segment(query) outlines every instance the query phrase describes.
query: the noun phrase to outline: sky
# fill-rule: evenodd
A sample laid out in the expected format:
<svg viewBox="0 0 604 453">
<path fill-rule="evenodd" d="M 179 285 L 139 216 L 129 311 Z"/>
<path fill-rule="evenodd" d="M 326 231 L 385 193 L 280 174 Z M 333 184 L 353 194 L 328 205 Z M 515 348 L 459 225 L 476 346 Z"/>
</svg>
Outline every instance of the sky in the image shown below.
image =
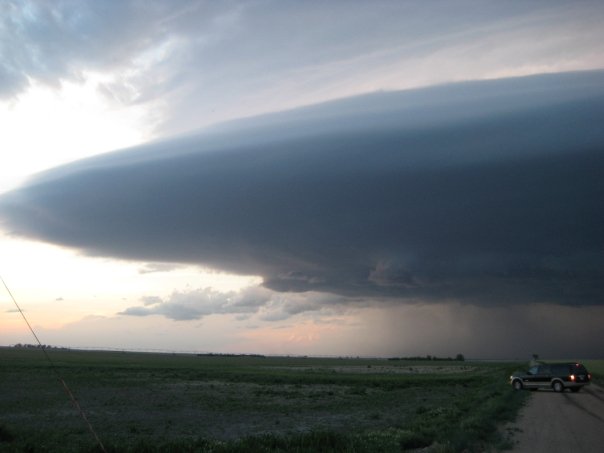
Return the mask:
<svg viewBox="0 0 604 453">
<path fill-rule="evenodd" d="M 0 273 L 43 343 L 62 346 L 196 352 L 368 356 L 463 355 L 476 358 L 602 358 L 604 310 L 604 129 L 604 5 L 595 1 L 392 2 L 0 1 Z M 0 291 L 0 345 L 35 342 L 8 292 Z"/>
</svg>

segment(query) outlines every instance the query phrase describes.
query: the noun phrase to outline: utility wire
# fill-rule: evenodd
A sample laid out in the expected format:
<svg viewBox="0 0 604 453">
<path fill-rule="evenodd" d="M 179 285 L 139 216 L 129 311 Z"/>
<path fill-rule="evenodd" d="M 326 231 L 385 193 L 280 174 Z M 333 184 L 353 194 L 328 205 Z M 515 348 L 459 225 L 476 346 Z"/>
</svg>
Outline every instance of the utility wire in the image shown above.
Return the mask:
<svg viewBox="0 0 604 453">
<path fill-rule="evenodd" d="M 18 303 L 2 277 L 0 275 L 0 278 L 6 290 L 29 329 L 36 340 L 51 368 L 56 376 L 63 386 L 71 401 L 87 425 L 90 432 L 96 441 L 103 453 L 107 453 L 107 452 L 103 444 L 76 398 L 67 384 L 60 374 L 55 364 L 52 360 L 47 351 L 45 346 L 41 343 L 38 337 Z"/>
</svg>

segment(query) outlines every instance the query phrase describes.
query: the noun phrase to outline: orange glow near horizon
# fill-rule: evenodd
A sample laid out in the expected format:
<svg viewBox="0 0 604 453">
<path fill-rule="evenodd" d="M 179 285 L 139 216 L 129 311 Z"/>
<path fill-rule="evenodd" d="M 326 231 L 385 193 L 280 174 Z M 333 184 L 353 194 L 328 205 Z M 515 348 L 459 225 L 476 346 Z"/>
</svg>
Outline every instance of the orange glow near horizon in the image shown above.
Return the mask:
<svg viewBox="0 0 604 453">
<path fill-rule="evenodd" d="M 321 354 L 321 350 L 324 349 L 326 344 L 330 343 L 329 339 L 336 337 L 344 330 L 341 323 L 317 323 L 311 319 L 307 321 L 299 321 L 294 324 L 285 326 L 281 325 L 269 326 L 245 331 L 241 336 L 245 341 L 234 346 L 249 352 L 260 351 L 264 351 L 270 354 Z"/>
</svg>

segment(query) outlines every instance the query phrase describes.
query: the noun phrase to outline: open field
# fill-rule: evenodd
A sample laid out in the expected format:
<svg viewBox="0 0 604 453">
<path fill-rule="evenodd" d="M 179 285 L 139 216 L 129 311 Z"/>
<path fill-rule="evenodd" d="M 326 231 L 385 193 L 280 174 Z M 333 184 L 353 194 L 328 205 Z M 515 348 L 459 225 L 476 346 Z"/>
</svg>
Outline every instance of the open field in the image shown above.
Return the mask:
<svg viewBox="0 0 604 453">
<path fill-rule="evenodd" d="M 393 451 L 429 447 L 431 451 L 483 451 L 487 446 L 504 447 L 497 429 L 499 423 L 513 418 L 529 393 L 511 391 L 506 377 L 518 364 L 370 359 L 233 356 L 214 356 L 49 350 L 57 372 L 69 385 L 108 451 L 377 451 Z M 0 348 L 0 451 L 97 451 L 93 437 L 68 398 L 57 377 L 40 350 Z"/>
<path fill-rule="evenodd" d="M 581 362 L 585 365 L 588 370 L 592 375 L 592 380 L 602 386 L 604 385 L 604 360 L 586 360 Z"/>
</svg>

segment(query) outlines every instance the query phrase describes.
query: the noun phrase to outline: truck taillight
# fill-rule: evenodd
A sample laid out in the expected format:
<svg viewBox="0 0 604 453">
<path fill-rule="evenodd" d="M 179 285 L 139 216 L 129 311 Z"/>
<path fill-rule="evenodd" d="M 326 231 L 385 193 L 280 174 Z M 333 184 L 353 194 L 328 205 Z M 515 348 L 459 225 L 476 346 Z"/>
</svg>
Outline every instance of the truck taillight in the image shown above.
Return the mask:
<svg viewBox="0 0 604 453">
<path fill-rule="evenodd" d="M 571 381 L 575 381 L 575 376 L 573 373 L 570 377 Z"/>
</svg>

